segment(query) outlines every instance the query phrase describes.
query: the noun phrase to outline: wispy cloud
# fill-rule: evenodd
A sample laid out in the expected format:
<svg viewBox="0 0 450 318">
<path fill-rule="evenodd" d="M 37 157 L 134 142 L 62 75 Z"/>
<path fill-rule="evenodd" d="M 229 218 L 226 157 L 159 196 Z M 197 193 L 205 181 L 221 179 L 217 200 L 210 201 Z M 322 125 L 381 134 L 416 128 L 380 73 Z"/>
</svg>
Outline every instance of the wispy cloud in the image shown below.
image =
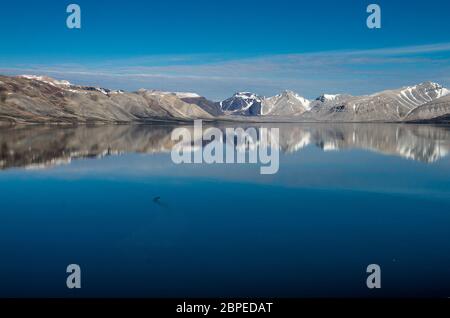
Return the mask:
<svg viewBox="0 0 450 318">
<path fill-rule="evenodd" d="M 391 48 L 384 48 L 380 49 L 364 50 L 350 51 L 346 54 L 352 55 L 355 54 L 362 55 L 360 54 L 367 55 L 406 55 L 417 54 L 430 53 L 443 52 L 450 51 L 450 43 L 439 43 L 435 44 L 423 45 L 410 46 Z"/>
<path fill-rule="evenodd" d="M 133 90 L 143 87 L 168 90 L 187 91 L 195 91 L 213 99 L 221 99 L 239 90 L 251 90 L 263 95 L 272 95 L 283 89 L 292 89 L 308 97 L 314 97 L 324 92 L 343 92 L 355 94 L 364 94 L 388 88 L 407 85 L 428 80 L 440 82 L 445 85 L 450 85 L 448 71 L 450 67 L 450 43 L 433 44 L 404 47 L 362 50 L 333 51 L 309 53 L 246 57 L 235 57 L 212 55 L 162 56 L 134 57 L 126 59 L 72 63 L 22 64 L 11 62 L 0 62 L 0 72 L 8 74 L 37 73 L 70 80 L 77 83 Z"/>
</svg>

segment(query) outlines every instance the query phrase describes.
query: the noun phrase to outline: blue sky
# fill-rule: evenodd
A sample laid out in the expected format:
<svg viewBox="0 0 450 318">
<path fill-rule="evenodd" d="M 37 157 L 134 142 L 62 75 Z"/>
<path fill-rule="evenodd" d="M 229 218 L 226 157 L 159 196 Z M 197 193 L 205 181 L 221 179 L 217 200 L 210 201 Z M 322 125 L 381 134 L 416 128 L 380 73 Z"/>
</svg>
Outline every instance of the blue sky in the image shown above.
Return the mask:
<svg viewBox="0 0 450 318">
<path fill-rule="evenodd" d="M 284 89 L 291 89 L 311 99 L 324 92 L 362 94 L 432 80 L 450 87 L 450 18 L 450 1 L 438 0 L 432 2 L 398 0 L 382 1 L 343 0 L 339 1 L 248 0 L 206 1 L 202 0 L 104 1 L 95 0 L 51 1 L 17 1 L 0 4 L 0 73 L 10 75 L 28 73 L 44 74 L 82 84 L 134 90 L 142 87 L 169 90 L 195 91 L 213 99 L 225 98 L 236 91 L 250 90 L 263 95 L 272 95 Z M 71 3 L 80 4 L 82 11 L 82 30 L 69 30 L 66 26 L 66 6 Z M 366 27 L 366 6 L 371 3 L 380 4 L 382 11 L 382 29 L 371 30 Z"/>
</svg>

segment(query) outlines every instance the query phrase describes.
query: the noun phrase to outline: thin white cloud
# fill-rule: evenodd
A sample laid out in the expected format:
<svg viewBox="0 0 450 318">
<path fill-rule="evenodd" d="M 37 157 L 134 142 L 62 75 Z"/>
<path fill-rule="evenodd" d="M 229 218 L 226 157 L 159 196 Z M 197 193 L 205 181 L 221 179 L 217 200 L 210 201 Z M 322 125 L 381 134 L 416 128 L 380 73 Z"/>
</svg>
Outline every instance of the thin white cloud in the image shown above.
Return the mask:
<svg viewBox="0 0 450 318">
<path fill-rule="evenodd" d="M 387 88 L 407 85 L 428 80 L 440 82 L 445 85 L 450 85 L 447 73 L 441 71 L 450 67 L 450 43 L 434 44 L 391 48 L 303 53 L 237 58 L 224 57 L 215 55 L 155 56 L 72 64 L 66 63 L 47 65 L 0 65 L 0 73 L 12 74 L 37 73 L 70 80 L 77 83 L 133 90 L 141 87 L 170 90 L 194 91 L 214 99 L 221 99 L 239 90 L 252 90 L 263 95 L 275 94 L 282 89 L 292 89 L 310 98 L 324 92 L 337 92 L 357 94 L 368 93 Z"/>
</svg>

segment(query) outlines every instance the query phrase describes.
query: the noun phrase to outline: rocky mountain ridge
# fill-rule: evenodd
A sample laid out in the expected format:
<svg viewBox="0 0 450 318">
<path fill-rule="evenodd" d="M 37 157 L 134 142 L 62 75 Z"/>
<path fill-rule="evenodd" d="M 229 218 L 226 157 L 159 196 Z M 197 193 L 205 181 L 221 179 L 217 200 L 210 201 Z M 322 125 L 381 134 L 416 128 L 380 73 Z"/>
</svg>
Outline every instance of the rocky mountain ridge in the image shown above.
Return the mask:
<svg viewBox="0 0 450 318">
<path fill-rule="evenodd" d="M 249 92 L 238 92 L 228 99 L 219 102 L 211 101 L 195 93 L 183 92 L 171 92 L 142 89 L 135 92 L 128 92 L 97 87 L 75 85 L 63 80 L 57 80 L 43 76 L 26 75 L 16 77 L 0 76 L 0 121 L 15 123 L 83 123 L 100 122 L 121 123 L 163 121 L 191 121 L 196 119 L 215 120 L 302 122 L 393 122 L 450 121 L 450 91 L 437 83 L 426 82 L 412 86 L 380 92 L 371 95 L 355 96 L 344 94 L 324 94 L 313 100 L 309 100 L 292 91 L 286 91 L 271 97 L 265 97 Z"/>
</svg>

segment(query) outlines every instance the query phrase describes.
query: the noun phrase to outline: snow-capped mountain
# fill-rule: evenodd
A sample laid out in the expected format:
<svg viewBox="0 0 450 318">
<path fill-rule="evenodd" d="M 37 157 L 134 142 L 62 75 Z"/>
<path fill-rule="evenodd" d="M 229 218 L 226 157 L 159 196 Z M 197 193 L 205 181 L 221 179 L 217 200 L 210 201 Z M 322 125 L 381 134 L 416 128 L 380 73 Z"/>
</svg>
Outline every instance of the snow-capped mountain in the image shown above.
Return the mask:
<svg viewBox="0 0 450 318">
<path fill-rule="evenodd" d="M 289 115 L 300 115 L 310 109 L 311 102 L 307 99 L 291 91 L 287 90 L 275 96 L 263 99 L 262 104 L 261 115 L 267 115 L 274 116 L 278 115 L 282 116 Z"/>
<path fill-rule="evenodd" d="M 263 98 L 253 93 L 247 92 L 238 92 L 231 97 L 219 103 L 220 108 L 224 114 L 240 115 L 251 116 L 257 116 L 261 114 L 261 111 Z"/>
<path fill-rule="evenodd" d="M 240 92 L 221 102 L 211 101 L 195 93 L 185 92 L 172 92 L 142 89 L 136 92 L 127 92 L 97 87 L 74 85 L 67 81 L 53 79 L 45 76 L 24 75 L 16 77 L 0 76 L 0 121 L 25 122 L 50 122 L 54 121 L 75 122 L 100 121 L 113 122 L 126 122 L 160 120 L 227 119 L 252 120 L 251 117 L 265 121 L 324 122 L 390 122 L 450 120 L 450 91 L 437 83 L 429 82 L 376 93 L 371 95 L 357 96 L 342 94 L 324 94 L 313 100 L 309 100 L 291 91 L 284 91 L 277 95 L 267 98 L 251 92 Z"/>
<path fill-rule="evenodd" d="M 307 99 L 291 91 L 286 90 L 279 94 L 271 97 L 263 97 L 251 92 L 238 92 L 231 97 L 219 103 L 219 106 L 222 112 L 226 115 L 230 114 L 234 115 L 251 116 L 278 116 L 299 115 L 309 110 L 311 102 Z"/>
<path fill-rule="evenodd" d="M 380 96 L 387 96 L 397 101 L 407 108 L 411 109 L 447 95 L 450 93 L 450 91 L 439 84 L 431 82 L 425 82 L 420 84 L 412 86 L 404 87 L 400 89 L 394 90 L 390 90 L 379 93 L 371 95 L 375 97 Z"/>
<path fill-rule="evenodd" d="M 450 91 L 439 84 L 431 82 L 425 82 L 420 84 L 401 88 L 394 90 L 389 90 L 374 94 L 369 96 L 369 100 L 375 102 L 377 101 L 391 106 L 391 111 L 394 105 L 397 117 L 404 117 L 412 110 L 417 107 L 433 101 L 449 94 Z"/>
<path fill-rule="evenodd" d="M 253 93 L 238 93 L 221 103 L 221 108 L 225 114 L 229 114 L 249 116 L 276 117 L 290 118 L 295 120 L 334 121 L 402 121 L 416 108 L 444 97 L 450 94 L 449 90 L 436 83 L 429 82 L 392 90 L 388 90 L 365 96 L 354 96 L 346 94 L 324 94 L 311 101 L 291 91 L 286 91 L 272 97 L 262 97 Z"/>
<path fill-rule="evenodd" d="M 393 90 L 388 90 L 366 96 L 350 96 L 341 95 L 331 100 L 322 98 L 317 101 L 321 101 L 313 107 L 310 116 L 319 120 L 342 121 L 402 121 L 411 111 L 420 106 L 448 95 L 450 91 L 438 84 L 431 82 L 425 82 L 420 84 Z"/>
</svg>

